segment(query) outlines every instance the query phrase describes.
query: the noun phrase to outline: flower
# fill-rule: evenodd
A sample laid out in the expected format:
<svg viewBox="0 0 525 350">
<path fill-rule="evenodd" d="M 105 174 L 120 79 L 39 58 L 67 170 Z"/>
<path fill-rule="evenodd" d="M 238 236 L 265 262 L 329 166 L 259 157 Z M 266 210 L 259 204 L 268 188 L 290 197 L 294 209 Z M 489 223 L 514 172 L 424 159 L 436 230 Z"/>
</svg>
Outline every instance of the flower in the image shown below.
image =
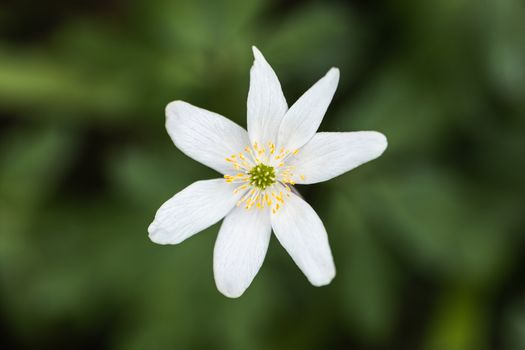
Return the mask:
<svg viewBox="0 0 525 350">
<path fill-rule="evenodd" d="M 292 185 L 299 184 L 311 184 L 329 180 L 381 155 L 386 148 L 388 142 L 383 134 L 373 131 L 345 132 L 316 132 L 333 97 L 339 80 L 339 69 L 333 68 L 307 91 L 289 108 L 276 75 L 260 51 L 253 46 L 254 62 L 250 72 L 250 84 L 247 103 L 247 131 L 233 122 L 220 115 L 181 101 L 170 102 L 166 108 L 166 128 L 176 147 L 193 159 L 223 174 L 223 178 L 198 181 L 185 188 L 162 205 L 148 229 L 150 239 L 157 244 L 177 244 L 224 218 L 215 244 L 213 262 L 215 282 L 219 291 L 230 298 L 240 297 L 251 283 L 263 263 L 270 239 L 272 228 L 278 240 L 313 286 L 328 285 L 335 276 L 335 268 L 326 231 L 319 217 L 309 204 L 303 200 Z"/>
</svg>

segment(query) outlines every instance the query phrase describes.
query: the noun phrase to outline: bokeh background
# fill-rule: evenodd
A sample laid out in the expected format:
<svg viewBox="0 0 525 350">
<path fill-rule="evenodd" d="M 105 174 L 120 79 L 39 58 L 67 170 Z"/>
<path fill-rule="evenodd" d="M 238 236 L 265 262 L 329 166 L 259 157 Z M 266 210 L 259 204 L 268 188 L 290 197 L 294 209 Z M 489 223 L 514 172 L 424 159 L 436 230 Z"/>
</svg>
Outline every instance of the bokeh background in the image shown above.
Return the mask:
<svg viewBox="0 0 525 350">
<path fill-rule="evenodd" d="M 0 5 L 0 349 L 403 349 L 450 350 L 525 349 L 525 248 L 525 4 L 522 0 L 330 1 L 195 0 L 191 1 L 57 0 L 3 0 Z M 177 246 L 160 246 L 149 242 L 146 229 L 159 206 L 175 193 L 196 180 L 218 175 L 183 155 L 173 145 L 164 128 L 164 106 L 177 98 L 222 114 L 245 126 L 245 112 L 253 43 L 261 49 L 278 74 L 290 104 L 333 65 L 341 69 L 341 83 L 320 130 L 379 130 L 389 137 L 389 147 L 383 157 L 327 183 L 298 188 L 321 216 L 329 233 L 338 273 L 331 286 L 312 288 L 274 237 L 260 273 L 240 300 L 228 300 L 215 289 L 212 273 L 212 255 L 218 224 Z"/>
</svg>

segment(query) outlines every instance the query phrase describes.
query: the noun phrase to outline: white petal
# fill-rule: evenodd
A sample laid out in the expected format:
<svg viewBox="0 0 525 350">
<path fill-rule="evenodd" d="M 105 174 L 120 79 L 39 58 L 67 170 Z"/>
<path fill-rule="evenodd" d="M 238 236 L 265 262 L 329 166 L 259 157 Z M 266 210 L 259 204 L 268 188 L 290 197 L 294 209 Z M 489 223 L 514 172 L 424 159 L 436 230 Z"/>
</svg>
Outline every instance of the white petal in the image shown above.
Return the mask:
<svg viewBox="0 0 525 350">
<path fill-rule="evenodd" d="M 287 161 L 287 165 L 294 166 L 294 181 L 299 184 L 310 184 L 325 181 L 342 174 L 362 164 L 378 157 L 383 153 L 387 146 L 387 141 L 385 136 L 379 132 L 371 131 L 360 131 L 358 132 L 324 132 L 318 133 L 304 146 L 299 151 L 297 155 L 289 157 Z"/>
<path fill-rule="evenodd" d="M 229 214 L 226 217 L 222 224 L 214 249 L 214 274 L 217 287 L 221 293 L 229 297 L 234 298 L 239 297 L 248 287 L 259 270 L 264 260 L 270 239 L 271 229 L 269 214 L 268 210 L 261 210 L 253 208 L 248 210 L 241 206 L 236 208 Z"/>
<path fill-rule="evenodd" d="M 253 46 L 254 62 L 250 72 L 250 85 L 247 103 L 247 124 L 249 136 L 252 143 L 257 143 L 266 145 L 269 141 L 275 142 L 280 123 L 288 108 L 278 79 L 275 73 L 262 54 L 255 46 Z"/>
<path fill-rule="evenodd" d="M 155 218 L 148 229 L 150 239 L 154 242 L 160 244 L 177 244 L 221 220 L 234 206 L 239 197 L 242 193 L 235 195 L 233 193 L 234 186 L 223 179 L 213 179 L 209 180 L 198 181 L 185 188 L 163 204 L 156 213 Z"/>
<path fill-rule="evenodd" d="M 290 193 L 290 197 L 286 198 L 284 203 L 281 208 L 276 213 L 271 215 L 272 225 L 275 234 L 279 241 L 308 279 L 315 286 L 322 286 L 328 284 L 335 276 L 335 268 L 329 245 L 326 231 L 320 219 L 310 205 L 293 193 Z"/>
<path fill-rule="evenodd" d="M 168 104 L 166 108 L 166 128 L 176 146 L 185 154 L 203 164 L 223 174 L 232 173 L 232 166 L 224 159 L 243 150 L 246 146 L 250 144 L 247 133 L 244 129 L 228 119 L 218 114 L 194 106 L 182 101 L 175 101 Z"/>
<path fill-rule="evenodd" d="M 283 147 L 288 150 L 293 151 L 301 147 L 313 137 L 317 130 L 331 101 L 337 87 L 339 79 L 339 70 L 336 68 L 331 68 L 327 74 L 316 83 L 307 91 L 293 104 L 285 115 L 279 129 L 278 138 L 279 148 Z"/>
</svg>

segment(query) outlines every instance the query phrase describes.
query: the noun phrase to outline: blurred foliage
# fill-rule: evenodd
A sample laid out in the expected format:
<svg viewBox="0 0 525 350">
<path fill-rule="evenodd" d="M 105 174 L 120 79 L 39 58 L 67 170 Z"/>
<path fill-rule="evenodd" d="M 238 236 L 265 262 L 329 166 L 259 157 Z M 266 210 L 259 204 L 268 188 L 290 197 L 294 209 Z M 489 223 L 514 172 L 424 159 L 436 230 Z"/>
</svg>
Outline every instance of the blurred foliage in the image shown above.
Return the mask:
<svg viewBox="0 0 525 350">
<path fill-rule="evenodd" d="M 386 349 L 469 350 L 525 348 L 524 216 L 525 181 L 525 5 L 521 0 L 391 1 L 345 1 L 181 0 L 121 1 L 7 0 L 0 5 L 0 343 L 1 349 Z M 378 160 L 327 183 L 298 188 L 322 217 L 329 234 L 339 274 L 330 287 L 312 288 L 274 238 L 265 263 L 250 289 L 238 300 L 228 300 L 216 291 L 212 275 L 212 252 L 217 225 L 177 246 L 156 246 L 147 239 L 146 229 L 160 203 L 195 180 L 217 176 L 174 148 L 164 129 L 164 105 L 177 98 L 222 114 L 245 126 L 245 104 L 253 43 L 262 50 L 278 74 L 290 104 L 333 65 L 342 72 L 340 87 L 320 129 L 327 130 L 378 130 L 389 136 L 389 150 Z"/>
</svg>

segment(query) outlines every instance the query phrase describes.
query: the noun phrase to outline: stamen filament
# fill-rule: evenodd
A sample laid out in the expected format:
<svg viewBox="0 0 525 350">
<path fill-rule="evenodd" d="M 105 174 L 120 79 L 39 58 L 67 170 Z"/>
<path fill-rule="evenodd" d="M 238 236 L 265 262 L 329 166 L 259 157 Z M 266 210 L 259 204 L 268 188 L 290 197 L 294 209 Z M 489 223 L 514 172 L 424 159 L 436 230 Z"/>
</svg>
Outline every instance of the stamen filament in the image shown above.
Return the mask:
<svg viewBox="0 0 525 350">
<path fill-rule="evenodd" d="M 286 158 L 297 155 L 299 150 L 290 151 L 282 147 L 276 155 L 276 147 L 274 143 L 270 141 L 266 143 L 267 144 L 255 142 L 250 146 L 246 146 L 243 151 L 232 155 L 224 159 L 238 172 L 231 174 L 223 175 L 227 183 L 240 184 L 232 191 L 235 194 L 246 191 L 237 203 L 237 207 L 243 204 L 245 209 L 249 210 L 254 206 L 260 210 L 266 207 L 271 208 L 274 215 L 285 203 L 284 197 L 290 197 L 291 188 L 295 183 L 293 179 L 295 166 L 286 166 Z M 305 179 L 304 175 L 299 175 L 302 181 Z M 275 165 L 274 161 L 280 161 Z"/>
</svg>

